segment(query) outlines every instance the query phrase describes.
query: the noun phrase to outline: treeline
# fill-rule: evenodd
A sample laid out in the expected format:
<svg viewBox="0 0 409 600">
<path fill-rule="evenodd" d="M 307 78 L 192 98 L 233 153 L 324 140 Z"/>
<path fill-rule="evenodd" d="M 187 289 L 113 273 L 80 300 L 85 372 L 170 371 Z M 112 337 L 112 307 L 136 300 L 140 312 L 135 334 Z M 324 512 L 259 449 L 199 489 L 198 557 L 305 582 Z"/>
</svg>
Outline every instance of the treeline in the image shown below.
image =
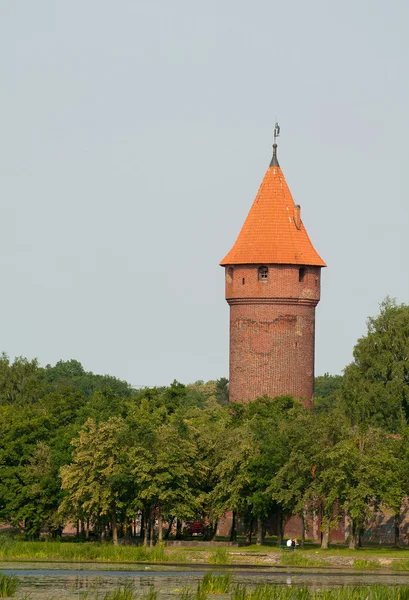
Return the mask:
<svg viewBox="0 0 409 600">
<path fill-rule="evenodd" d="M 368 332 L 355 346 L 353 363 L 346 368 L 344 375 L 317 377 L 315 410 L 311 413 L 292 397 L 262 398 L 247 405 L 229 404 L 227 379 L 184 385 L 175 381 L 169 387 L 136 389 L 116 378 L 88 373 L 74 360 L 43 368 L 36 362 L 20 358 L 12 362 L 4 354 L 0 360 L 0 521 L 22 528 L 27 537 L 38 537 L 44 529 L 57 536 L 67 521 L 80 521 L 102 538 L 109 529 L 115 542 L 128 531 L 137 512 L 143 515 L 143 540 L 156 535 L 160 542 L 171 524 L 199 517 L 209 523 L 207 536 L 214 537 L 218 519 L 229 510 L 244 523 L 250 535 L 256 526 L 261 543 L 265 523 L 275 514 L 280 539 L 286 519 L 298 513 L 304 520 L 309 512 L 320 514 L 324 548 L 330 531 L 346 513 L 351 521 L 351 545 L 356 544 L 372 511 L 388 508 L 398 516 L 402 502 L 409 492 L 408 416 L 409 412 L 409 307 L 386 299 L 378 316 L 368 321 Z"/>
</svg>

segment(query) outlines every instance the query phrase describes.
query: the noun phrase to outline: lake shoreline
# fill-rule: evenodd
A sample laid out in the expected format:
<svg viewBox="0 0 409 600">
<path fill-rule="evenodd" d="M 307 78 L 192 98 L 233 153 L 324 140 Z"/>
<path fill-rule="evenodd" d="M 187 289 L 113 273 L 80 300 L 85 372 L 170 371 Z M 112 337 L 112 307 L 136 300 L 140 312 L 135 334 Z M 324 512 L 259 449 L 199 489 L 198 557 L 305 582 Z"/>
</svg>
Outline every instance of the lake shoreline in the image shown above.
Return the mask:
<svg viewBox="0 0 409 600">
<path fill-rule="evenodd" d="M 0 570 L 4 563 L 12 564 L 21 563 L 25 564 L 34 563 L 43 564 L 90 565 L 98 565 L 99 569 L 102 565 L 109 565 L 113 567 L 120 565 L 147 567 L 153 565 L 171 568 L 180 567 L 197 566 L 218 570 L 222 568 L 228 570 L 257 568 L 261 570 L 296 567 L 303 570 L 315 570 L 319 569 L 334 570 L 349 569 L 355 571 L 359 570 L 402 572 L 409 572 L 409 560 L 405 558 L 387 557 L 372 557 L 368 559 L 364 556 L 315 555 L 307 552 L 287 553 L 272 552 L 268 553 L 230 553 L 224 557 L 224 561 L 217 562 L 208 552 L 185 552 L 181 560 L 176 556 L 166 555 L 162 561 L 160 558 L 152 560 L 146 559 L 141 560 L 121 557 L 115 558 L 100 557 L 90 558 L 83 557 L 69 558 L 64 558 L 52 555 L 48 556 L 18 556 L 0 556 Z"/>
</svg>

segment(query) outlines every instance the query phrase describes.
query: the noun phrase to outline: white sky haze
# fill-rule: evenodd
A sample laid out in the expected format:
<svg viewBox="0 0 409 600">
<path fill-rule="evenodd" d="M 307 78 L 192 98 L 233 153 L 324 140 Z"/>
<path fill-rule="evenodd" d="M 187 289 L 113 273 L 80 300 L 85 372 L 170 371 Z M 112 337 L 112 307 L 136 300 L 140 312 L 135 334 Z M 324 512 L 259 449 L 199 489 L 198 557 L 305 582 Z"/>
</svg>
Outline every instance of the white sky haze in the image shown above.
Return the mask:
<svg viewBox="0 0 409 600">
<path fill-rule="evenodd" d="M 270 161 L 275 115 L 281 124 L 278 153 L 280 164 L 313 244 L 328 266 L 324 271 L 316 327 L 316 374 L 339 373 L 351 361 L 353 346 L 366 329 L 365 322 L 387 295 L 409 303 L 409 175 L 408 171 L 409 104 L 409 3 L 404 0 L 287 1 L 267 0 L 116 0 L 1 0 L 0 5 L 0 173 L 2 317 L 0 349 L 13 356 L 37 357 L 42 365 L 75 357 L 90 371 L 112 374 L 135 385 L 167 385 L 175 378 L 185 383 L 228 376 L 228 306 L 224 299 L 224 274 L 218 263 L 233 245 Z"/>
</svg>

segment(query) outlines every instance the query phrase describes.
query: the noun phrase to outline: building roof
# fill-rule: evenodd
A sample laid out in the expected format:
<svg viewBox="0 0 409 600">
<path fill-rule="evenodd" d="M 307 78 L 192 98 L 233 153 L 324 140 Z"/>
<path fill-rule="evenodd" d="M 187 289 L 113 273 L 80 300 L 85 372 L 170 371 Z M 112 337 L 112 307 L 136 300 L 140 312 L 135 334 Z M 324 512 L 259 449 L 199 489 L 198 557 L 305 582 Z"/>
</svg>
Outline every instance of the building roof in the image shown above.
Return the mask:
<svg viewBox="0 0 409 600">
<path fill-rule="evenodd" d="M 276 145 L 275 143 L 273 157 L 251 208 L 235 243 L 230 251 L 221 262 L 221 266 L 239 264 L 284 264 L 311 265 L 325 267 L 325 263 L 315 250 L 299 216 L 299 207 L 295 205 L 284 176 L 277 159 Z"/>
</svg>

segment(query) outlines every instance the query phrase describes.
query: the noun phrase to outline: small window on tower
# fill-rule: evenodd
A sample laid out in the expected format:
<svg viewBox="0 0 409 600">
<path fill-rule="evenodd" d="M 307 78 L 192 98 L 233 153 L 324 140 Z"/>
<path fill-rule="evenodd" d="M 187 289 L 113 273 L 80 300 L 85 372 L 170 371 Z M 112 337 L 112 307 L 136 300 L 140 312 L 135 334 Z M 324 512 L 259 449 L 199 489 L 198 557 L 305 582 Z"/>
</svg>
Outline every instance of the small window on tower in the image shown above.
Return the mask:
<svg viewBox="0 0 409 600">
<path fill-rule="evenodd" d="M 264 266 L 260 266 L 258 270 L 258 277 L 259 281 L 267 281 L 268 277 L 268 267 Z"/>
<path fill-rule="evenodd" d="M 303 282 L 304 281 L 305 273 L 305 267 L 301 267 L 300 269 L 299 267 L 299 282 Z"/>
</svg>

